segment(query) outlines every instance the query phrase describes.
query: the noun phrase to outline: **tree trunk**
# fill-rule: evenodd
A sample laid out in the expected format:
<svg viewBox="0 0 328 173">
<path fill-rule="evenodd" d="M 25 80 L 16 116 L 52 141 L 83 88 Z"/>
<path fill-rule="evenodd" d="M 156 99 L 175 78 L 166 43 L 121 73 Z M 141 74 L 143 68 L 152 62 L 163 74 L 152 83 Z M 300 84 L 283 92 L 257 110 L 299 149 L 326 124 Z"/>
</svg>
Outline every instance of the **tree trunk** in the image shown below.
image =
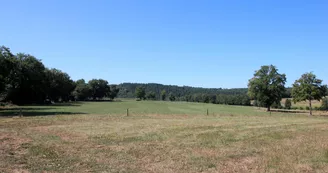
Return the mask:
<svg viewBox="0 0 328 173">
<path fill-rule="evenodd" d="M 270 106 L 267 107 L 267 112 L 270 112 Z"/>
<path fill-rule="evenodd" d="M 312 103 L 310 98 L 309 102 L 310 114 L 311 117 L 312 115 Z"/>
</svg>

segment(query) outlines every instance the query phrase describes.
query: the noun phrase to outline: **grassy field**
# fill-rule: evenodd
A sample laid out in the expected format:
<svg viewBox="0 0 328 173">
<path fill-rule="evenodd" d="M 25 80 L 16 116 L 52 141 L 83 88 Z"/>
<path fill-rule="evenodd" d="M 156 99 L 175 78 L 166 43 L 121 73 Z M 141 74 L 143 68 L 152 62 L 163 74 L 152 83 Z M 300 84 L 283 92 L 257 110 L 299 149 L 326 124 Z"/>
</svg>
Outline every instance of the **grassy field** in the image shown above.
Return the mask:
<svg viewBox="0 0 328 173">
<path fill-rule="evenodd" d="M 298 102 L 296 103 L 292 102 L 292 107 L 296 107 L 298 108 L 302 107 L 304 109 L 309 106 L 309 102 L 307 101 L 301 101 L 303 102 Z M 321 106 L 321 102 L 316 100 L 312 101 L 312 105 L 314 109 L 315 107 L 320 108 Z M 283 100 L 282 98 L 281 104 L 284 106 L 286 98 L 284 98 Z"/>
<path fill-rule="evenodd" d="M 247 107 L 206 104 L 175 102 L 148 102 L 125 101 L 121 102 L 86 102 L 66 105 L 48 106 L 33 106 L 2 108 L 0 114 L 0 172 L 161 172 L 328 172 L 328 119 L 323 116 L 308 117 L 306 114 L 286 113 L 275 112 L 271 114 L 257 108 Z M 23 118 L 11 117 L 17 114 L 22 109 Z M 130 111 L 130 116 L 126 116 L 127 107 Z M 208 108 L 209 116 L 205 115 Z"/>
</svg>

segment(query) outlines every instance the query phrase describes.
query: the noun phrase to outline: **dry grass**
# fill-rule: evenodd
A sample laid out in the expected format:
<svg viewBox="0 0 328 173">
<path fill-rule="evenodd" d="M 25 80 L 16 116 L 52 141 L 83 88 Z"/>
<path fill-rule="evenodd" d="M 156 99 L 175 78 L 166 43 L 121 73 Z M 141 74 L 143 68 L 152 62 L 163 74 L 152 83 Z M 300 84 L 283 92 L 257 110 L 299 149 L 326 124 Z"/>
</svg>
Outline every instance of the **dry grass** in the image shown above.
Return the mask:
<svg viewBox="0 0 328 173">
<path fill-rule="evenodd" d="M 122 116 L 94 115 L 74 115 L 66 116 L 60 115 L 44 117 L 4 118 L 0 119 L 0 172 L 328 172 L 328 119 L 320 117 L 308 117 L 304 115 L 298 115 L 282 116 L 278 114 L 250 116 L 237 115 L 211 116 L 161 115 L 139 115 L 126 117 Z"/>
<path fill-rule="evenodd" d="M 307 101 L 303 101 L 295 103 L 292 101 L 292 107 L 300 108 L 301 107 L 305 109 L 305 108 L 309 106 L 309 102 Z M 321 106 L 321 101 L 313 100 L 312 103 L 313 108 L 316 107 L 320 108 Z M 286 98 L 284 98 L 283 100 L 282 98 L 281 104 L 284 105 L 285 103 Z M 291 98 L 290 98 L 291 100 L 293 99 Z"/>
</svg>

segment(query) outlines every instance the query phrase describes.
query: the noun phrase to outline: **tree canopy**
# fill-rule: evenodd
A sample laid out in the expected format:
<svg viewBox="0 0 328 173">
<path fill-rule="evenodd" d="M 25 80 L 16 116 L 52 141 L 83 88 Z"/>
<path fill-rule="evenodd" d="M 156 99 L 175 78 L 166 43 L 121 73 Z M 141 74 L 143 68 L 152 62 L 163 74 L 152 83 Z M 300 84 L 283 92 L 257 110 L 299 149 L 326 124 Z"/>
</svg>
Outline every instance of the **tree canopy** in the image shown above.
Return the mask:
<svg viewBox="0 0 328 173">
<path fill-rule="evenodd" d="M 143 100 L 147 97 L 146 96 L 145 88 L 141 86 L 139 86 L 138 88 L 137 86 L 135 93 L 136 93 L 136 97 L 141 100 Z"/>
<path fill-rule="evenodd" d="M 248 93 L 250 97 L 260 102 L 266 107 L 267 107 L 267 111 L 270 111 L 270 106 L 274 103 L 280 102 L 280 101 L 285 90 L 286 75 L 278 73 L 278 70 L 275 66 L 271 65 L 269 66 L 262 66 L 260 70 L 256 71 L 253 78 L 249 80 L 248 89 Z"/>
<path fill-rule="evenodd" d="M 4 101 L 11 102 L 15 104 L 45 103 L 47 99 L 56 102 L 60 101 L 79 100 L 102 99 L 105 97 L 112 99 L 116 97 L 119 91 L 119 89 L 114 86 L 109 85 L 107 81 L 102 79 L 94 79 L 86 83 L 83 79 L 74 82 L 67 73 L 55 68 L 51 69 L 47 68 L 39 59 L 31 55 L 23 53 L 19 53 L 15 55 L 7 47 L 1 46 L 0 49 L 0 101 Z"/>
<path fill-rule="evenodd" d="M 305 101 L 309 101 L 310 115 L 312 115 L 312 100 L 316 100 L 320 101 L 325 95 L 327 90 L 327 86 L 326 85 L 322 85 L 322 80 L 316 78 L 316 75 L 311 72 L 310 73 L 306 73 L 302 75 L 299 79 L 294 82 L 292 92 L 293 100 L 294 102 Z"/>
</svg>

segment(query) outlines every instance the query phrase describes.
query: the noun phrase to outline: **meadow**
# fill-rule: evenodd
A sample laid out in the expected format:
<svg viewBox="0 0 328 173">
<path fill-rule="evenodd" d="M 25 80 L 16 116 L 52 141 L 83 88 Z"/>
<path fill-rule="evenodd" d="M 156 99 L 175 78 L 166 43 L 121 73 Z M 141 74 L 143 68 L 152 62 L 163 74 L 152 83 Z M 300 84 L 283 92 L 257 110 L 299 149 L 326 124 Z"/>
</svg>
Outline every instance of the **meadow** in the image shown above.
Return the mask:
<svg viewBox="0 0 328 173">
<path fill-rule="evenodd" d="M 260 108 L 181 102 L 140 101 L 130 101 L 124 100 L 120 102 L 83 102 L 44 106 L 33 106 L 5 107 L 0 109 L 0 172 L 328 172 L 328 118 L 324 116 L 316 116 L 310 117 L 305 113 L 274 112 L 269 113 Z M 129 116 L 126 115 L 129 108 Z M 328 115 L 325 111 L 322 115 Z M 24 117 L 18 117 L 21 113 Z"/>
<path fill-rule="evenodd" d="M 300 109 L 301 106 L 304 109 L 306 109 L 306 107 L 309 107 L 309 102 L 307 101 L 303 101 L 295 103 L 292 101 L 292 107 L 299 109 Z M 313 109 L 318 108 L 320 108 L 322 106 L 322 102 L 320 101 L 314 100 L 313 99 L 312 104 Z M 283 105 L 285 104 L 285 99 L 286 101 L 285 97 L 283 100 L 282 98 L 281 105 Z M 291 101 L 292 99 L 293 98 L 289 98 Z"/>
</svg>

